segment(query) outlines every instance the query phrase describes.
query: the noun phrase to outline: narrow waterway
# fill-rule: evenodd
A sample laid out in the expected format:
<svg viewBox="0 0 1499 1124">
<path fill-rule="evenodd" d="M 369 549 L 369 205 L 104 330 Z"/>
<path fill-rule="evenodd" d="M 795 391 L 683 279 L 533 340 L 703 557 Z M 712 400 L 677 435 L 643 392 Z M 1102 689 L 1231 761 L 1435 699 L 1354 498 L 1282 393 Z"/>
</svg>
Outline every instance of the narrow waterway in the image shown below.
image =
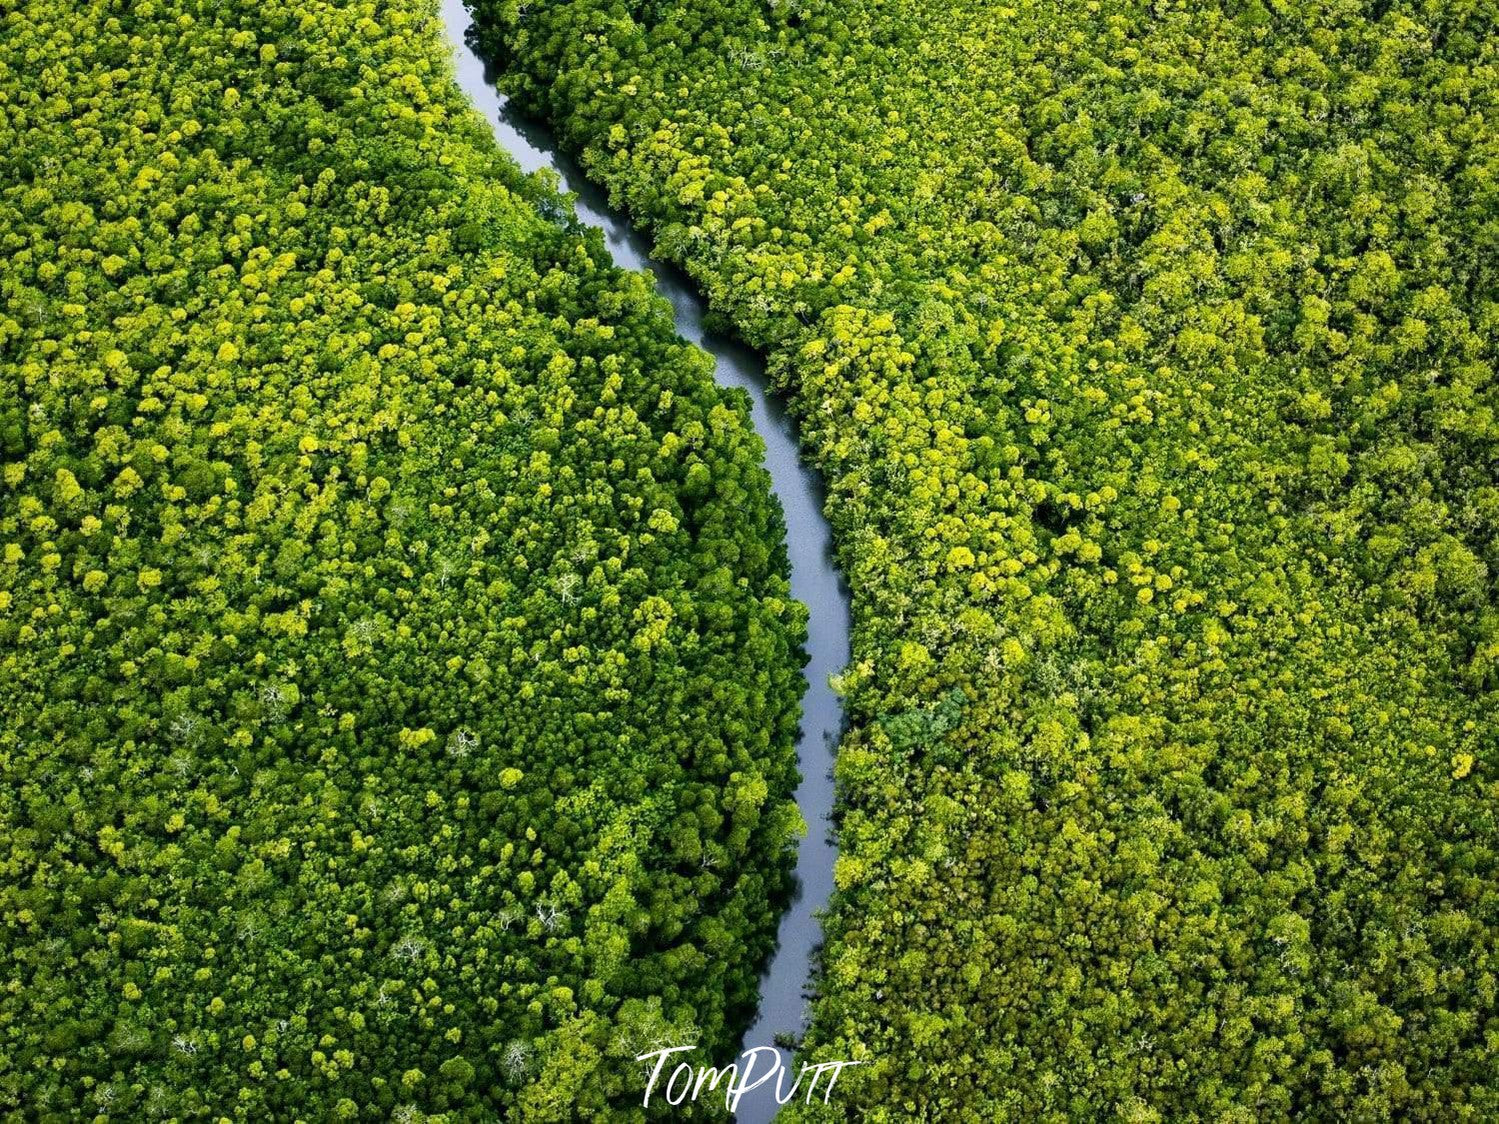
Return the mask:
<svg viewBox="0 0 1499 1124">
<path fill-rule="evenodd" d="M 831 531 L 823 515 L 824 491 L 819 477 L 800 460 L 794 426 L 780 402 L 769 392 L 762 361 L 751 350 L 704 327 L 704 301 L 681 271 L 651 259 L 649 241 L 609 206 L 604 193 L 586 179 L 575 162 L 558 150 L 549 129 L 515 115 L 495 89 L 494 78 L 467 40 L 470 17 L 461 0 L 442 0 L 442 16 L 453 48 L 456 78 L 471 102 L 492 125 L 497 140 L 527 172 L 549 167 L 559 174 L 562 190 L 575 195 L 578 219 L 601 229 L 616 264 L 653 273 L 658 291 L 672 302 L 678 334 L 715 356 L 717 382 L 746 390 L 752 402 L 752 422 L 766 444 L 765 464 L 785 514 L 792 594 L 809 608 L 807 687 L 798 752 L 802 779 L 795 796 L 810 831 L 797 852 L 797 893 L 779 924 L 778 945 L 761 980 L 759 1014 L 743 1040 L 744 1047 L 772 1045 L 777 1034 L 800 1032 L 807 1009 L 805 993 L 821 931 L 816 915 L 830 896 L 835 855 L 830 817 L 833 803 L 832 760 L 842 725 L 841 707 L 827 680 L 848 662 L 850 618 L 848 595 L 833 561 Z M 776 1115 L 773 1082 L 745 1096 L 736 1118 L 743 1124 L 760 1124 Z M 722 1065 L 730 1059 L 704 1059 Z"/>
</svg>

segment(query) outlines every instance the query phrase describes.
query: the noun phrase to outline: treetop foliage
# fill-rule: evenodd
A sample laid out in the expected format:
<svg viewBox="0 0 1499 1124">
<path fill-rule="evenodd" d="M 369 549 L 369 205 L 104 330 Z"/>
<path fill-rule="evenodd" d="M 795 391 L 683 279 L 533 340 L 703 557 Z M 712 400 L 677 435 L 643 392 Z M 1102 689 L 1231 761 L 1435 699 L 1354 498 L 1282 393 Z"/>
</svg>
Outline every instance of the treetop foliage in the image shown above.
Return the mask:
<svg viewBox="0 0 1499 1124">
<path fill-rule="evenodd" d="M 14 1119 L 570 1119 L 638 1101 L 636 1053 L 660 1036 L 728 1045 L 754 1001 L 755 963 L 774 933 L 773 899 L 787 878 L 804 610 L 789 598 L 782 527 L 743 395 L 714 387 L 709 358 L 682 343 L 646 278 L 610 267 L 600 234 L 579 229 L 550 187 L 521 175 L 458 93 L 432 3 L 26 1 L 0 8 L 0 744 L 1 885 L 0 1113 Z"/>
<path fill-rule="evenodd" d="M 1490 0 L 1451 4 L 1322 0 L 994 2 L 484 0 L 476 6 L 509 92 L 547 118 L 748 340 L 766 349 L 832 493 L 828 506 L 855 602 L 854 661 L 842 681 L 854 726 L 840 750 L 841 857 L 810 1044 L 821 1057 L 868 1059 L 846 1079 L 845 1112 L 857 1119 L 1091 1120 L 1486 1119 L 1499 1115 L 1494 691 L 1499 685 L 1499 504 L 1495 364 L 1499 325 L 1499 8 Z"/>
</svg>

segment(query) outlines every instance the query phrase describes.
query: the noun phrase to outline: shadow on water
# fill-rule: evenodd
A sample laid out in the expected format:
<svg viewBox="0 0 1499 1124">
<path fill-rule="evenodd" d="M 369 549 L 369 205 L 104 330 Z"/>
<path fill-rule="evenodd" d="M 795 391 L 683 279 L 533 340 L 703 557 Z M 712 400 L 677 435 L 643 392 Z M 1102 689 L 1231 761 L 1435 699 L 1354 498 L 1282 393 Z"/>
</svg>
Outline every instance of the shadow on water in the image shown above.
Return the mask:
<svg viewBox="0 0 1499 1124">
<path fill-rule="evenodd" d="M 605 193 L 586 178 L 576 161 L 558 150 L 553 134 L 543 125 L 517 114 L 495 88 L 495 77 L 464 34 L 472 22 L 461 0 L 442 0 L 442 16 L 451 44 L 457 81 L 474 106 L 492 126 L 496 139 L 527 173 L 549 168 L 558 174 L 562 190 L 575 196 L 578 220 L 601 229 L 616 265 L 651 272 L 659 292 L 671 302 L 679 335 L 715 356 L 715 380 L 748 392 L 753 424 L 766 445 L 765 464 L 785 515 L 792 595 L 809 607 L 807 681 L 798 751 L 802 779 L 794 796 L 810 830 L 798 848 L 795 891 L 779 924 L 777 946 L 761 978 L 759 1011 L 743 1040 L 743 1047 L 772 1045 L 778 1035 L 799 1035 L 806 1022 L 806 991 L 822 930 L 815 914 L 825 906 L 832 891 L 836 849 L 832 841 L 833 753 L 842 729 L 842 710 L 827 680 L 849 662 L 849 596 L 834 563 L 831 530 L 823 514 L 825 493 L 820 477 L 799 458 L 795 427 L 781 400 L 770 393 L 762 360 L 749 347 L 705 326 L 705 302 L 681 269 L 651 259 L 649 240 L 608 204 Z M 762 1124 L 777 1113 L 772 1081 L 745 1096 L 736 1118 L 743 1124 Z M 731 1059 L 697 1059 L 719 1065 Z"/>
</svg>

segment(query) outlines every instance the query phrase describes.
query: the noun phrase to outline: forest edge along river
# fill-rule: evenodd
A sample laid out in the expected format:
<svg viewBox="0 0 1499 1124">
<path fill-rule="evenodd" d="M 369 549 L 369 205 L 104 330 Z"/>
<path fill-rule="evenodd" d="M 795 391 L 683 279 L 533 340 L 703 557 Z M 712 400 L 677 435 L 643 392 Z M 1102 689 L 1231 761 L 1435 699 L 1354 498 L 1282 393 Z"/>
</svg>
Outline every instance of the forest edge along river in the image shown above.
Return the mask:
<svg viewBox="0 0 1499 1124">
<path fill-rule="evenodd" d="M 827 681 L 848 663 L 850 618 L 848 594 L 834 563 L 830 528 L 823 514 L 824 490 L 819 476 L 801 462 L 794 425 L 780 401 L 769 392 L 763 361 L 750 349 L 704 326 L 705 301 L 680 271 L 651 259 L 648 238 L 610 207 L 604 195 L 558 147 L 552 134 L 543 126 L 514 114 L 496 88 L 493 73 L 469 42 L 470 15 L 461 0 L 442 0 L 441 13 L 452 48 L 455 78 L 469 100 L 491 125 L 498 144 L 528 173 L 549 167 L 559 176 L 561 190 L 574 196 L 578 219 L 602 230 L 614 262 L 624 268 L 648 271 L 673 308 L 677 333 L 715 358 L 715 379 L 722 385 L 742 388 L 750 396 L 752 421 L 766 447 L 765 465 L 785 516 L 792 595 L 809 607 L 807 681 L 797 755 L 802 777 L 794 798 L 810 830 L 799 846 L 796 867 L 797 888 L 779 924 L 777 946 L 761 979 L 759 1012 L 743 1039 L 743 1047 L 772 1045 L 780 1034 L 800 1034 L 807 1008 L 805 994 L 822 931 L 816 915 L 831 895 L 836 847 L 832 840 L 833 753 L 843 727 L 840 702 Z M 777 1107 L 770 1083 L 744 1099 L 735 1118 L 743 1124 L 759 1124 L 774 1117 Z"/>
</svg>

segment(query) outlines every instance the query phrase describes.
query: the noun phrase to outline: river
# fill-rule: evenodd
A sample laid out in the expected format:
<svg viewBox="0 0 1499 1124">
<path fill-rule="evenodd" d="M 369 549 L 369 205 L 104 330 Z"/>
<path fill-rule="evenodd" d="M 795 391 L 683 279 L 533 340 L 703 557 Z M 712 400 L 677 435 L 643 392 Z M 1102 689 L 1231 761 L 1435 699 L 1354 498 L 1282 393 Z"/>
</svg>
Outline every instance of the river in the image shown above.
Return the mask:
<svg viewBox="0 0 1499 1124">
<path fill-rule="evenodd" d="M 616 265 L 651 272 L 659 292 L 671 301 L 678 334 L 714 356 L 716 381 L 748 392 L 753 423 L 766 445 L 765 465 L 785 515 L 792 595 L 809 607 L 807 681 L 798 751 L 802 779 L 794 796 L 810 830 L 799 846 L 796 868 L 797 890 L 778 927 L 778 945 L 761 979 L 759 1013 L 743 1039 L 744 1047 L 770 1045 L 778 1033 L 800 1033 L 807 1010 L 806 991 L 821 930 L 816 916 L 831 895 L 836 849 L 832 839 L 833 756 L 842 728 L 842 708 L 827 679 L 848 663 L 850 622 L 849 595 L 834 564 L 831 531 L 823 513 L 825 493 L 819 476 L 800 460 L 794 424 L 768 387 L 762 360 L 750 348 L 704 328 L 704 301 L 680 269 L 651 259 L 649 240 L 608 204 L 605 194 L 585 177 L 575 161 L 559 151 L 552 134 L 544 125 L 519 117 L 496 90 L 493 75 L 465 39 L 471 20 L 461 0 L 441 0 L 442 17 L 453 49 L 456 78 L 472 104 L 492 125 L 497 142 L 528 172 L 550 167 L 560 176 L 562 190 L 575 195 L 578 219 L 601 229 Z M 745 1096 L 736 1118 L 742 1124 L 762 1124 L 776 1114 L 772 1082 Z M 700 1059 L 723 1065 L 728 1059 Z"/>
</svg>

